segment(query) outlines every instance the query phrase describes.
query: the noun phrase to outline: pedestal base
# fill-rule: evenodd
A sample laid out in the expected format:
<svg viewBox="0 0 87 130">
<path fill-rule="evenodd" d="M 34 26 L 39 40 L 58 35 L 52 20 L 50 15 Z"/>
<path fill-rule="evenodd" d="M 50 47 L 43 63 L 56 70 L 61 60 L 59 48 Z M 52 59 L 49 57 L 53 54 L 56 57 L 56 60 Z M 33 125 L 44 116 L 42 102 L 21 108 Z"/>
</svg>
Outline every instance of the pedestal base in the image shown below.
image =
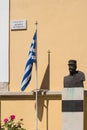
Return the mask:
<svg viewBox="0 0 87 130">
<path fill-rule="evenodd" d="M 62 130 L 84 130 L 83 127 L 83 112 L 72 112 L 66 113 L 68 112 L 63 112 L 62 117 L 63 124 L 62 125 Z"/>
<path fill-rule="evenodd" d="M 84 128 L 84 108 L 83 110 L 84 102 L 84 89 L 80 87 L 81 88 L 77 88 L 73 87 L 75 88 L 64 88 L 62 92 L 62 130 L 83 130 Z"/>
</svg>

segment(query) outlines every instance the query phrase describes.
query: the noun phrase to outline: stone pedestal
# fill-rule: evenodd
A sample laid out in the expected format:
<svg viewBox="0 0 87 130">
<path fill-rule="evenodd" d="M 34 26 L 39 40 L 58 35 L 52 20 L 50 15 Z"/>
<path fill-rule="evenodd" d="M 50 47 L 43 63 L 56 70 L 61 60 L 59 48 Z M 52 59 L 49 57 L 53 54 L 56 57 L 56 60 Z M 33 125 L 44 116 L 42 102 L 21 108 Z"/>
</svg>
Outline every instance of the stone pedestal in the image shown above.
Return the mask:
<svg viewBox="0 0 87 130">
<path fill-rule="evenodd" d="M 9 90 L 8 83 L 6 82 L 0 82 L 0 91 L 8 91 Z"/>
<path fill-rule="evenodd" d="M 72 88 L 63 88 L 62 95 L 62 130 L 84 130 L 84 116 L 83 118 L 84 112 L 83 106 L 84 102 L 84 89 L 80 87 L 76 87 Z"/>
</svg>

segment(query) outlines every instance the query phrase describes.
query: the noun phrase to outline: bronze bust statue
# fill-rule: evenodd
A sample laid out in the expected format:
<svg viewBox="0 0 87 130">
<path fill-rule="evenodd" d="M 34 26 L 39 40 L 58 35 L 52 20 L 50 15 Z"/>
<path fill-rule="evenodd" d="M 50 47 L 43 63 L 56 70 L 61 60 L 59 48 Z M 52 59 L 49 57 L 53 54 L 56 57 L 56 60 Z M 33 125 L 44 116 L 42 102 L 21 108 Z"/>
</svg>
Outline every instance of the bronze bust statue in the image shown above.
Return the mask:
<svg viewBox="0 0 87 130">
<path fill-rule="evenodd" d="M 74 87 L 84 87 L 84 83 L 83 82 L 85 81 L 85 77 L 84 73 L 78 70 L 76 70 L 77 68 L 77 61 L 75 60 L 69 60 L 68 63 L 69 71 L 69 75 L 64 77 L 64 86 L 65 88 Z"/>
</svg>

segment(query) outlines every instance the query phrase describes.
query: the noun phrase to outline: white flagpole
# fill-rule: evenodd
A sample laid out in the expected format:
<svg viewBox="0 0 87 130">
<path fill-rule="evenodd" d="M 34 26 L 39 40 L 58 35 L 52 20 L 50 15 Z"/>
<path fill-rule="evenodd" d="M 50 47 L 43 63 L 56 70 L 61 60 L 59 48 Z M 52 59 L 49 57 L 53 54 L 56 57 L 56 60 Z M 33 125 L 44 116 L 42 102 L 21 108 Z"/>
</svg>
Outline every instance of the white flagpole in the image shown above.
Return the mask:
<svg viewBox="0 0 87 130">
<path fill-rule="evenodd" d="M 37 48 L 37 23 L 38 25 L 37 20 L 35 24 L 36 26 L 36 130 L 38 130 L 38 61 Z"/>
</svg>

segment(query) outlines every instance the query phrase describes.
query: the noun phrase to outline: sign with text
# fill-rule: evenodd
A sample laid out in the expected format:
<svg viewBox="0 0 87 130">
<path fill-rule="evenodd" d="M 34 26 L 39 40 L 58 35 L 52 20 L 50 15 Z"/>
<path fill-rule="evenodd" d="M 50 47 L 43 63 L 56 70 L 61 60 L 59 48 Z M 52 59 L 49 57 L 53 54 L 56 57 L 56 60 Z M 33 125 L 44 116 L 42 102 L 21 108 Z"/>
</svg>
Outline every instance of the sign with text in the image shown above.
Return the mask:
<svg viewBox="0 0 87 130">
<path fill-rule="evenodd" d="M 27 28 L 27 21 L 25 20 L 12 20 L 11 23 L 11 30 L 26 30 Z"/>
</svg>

